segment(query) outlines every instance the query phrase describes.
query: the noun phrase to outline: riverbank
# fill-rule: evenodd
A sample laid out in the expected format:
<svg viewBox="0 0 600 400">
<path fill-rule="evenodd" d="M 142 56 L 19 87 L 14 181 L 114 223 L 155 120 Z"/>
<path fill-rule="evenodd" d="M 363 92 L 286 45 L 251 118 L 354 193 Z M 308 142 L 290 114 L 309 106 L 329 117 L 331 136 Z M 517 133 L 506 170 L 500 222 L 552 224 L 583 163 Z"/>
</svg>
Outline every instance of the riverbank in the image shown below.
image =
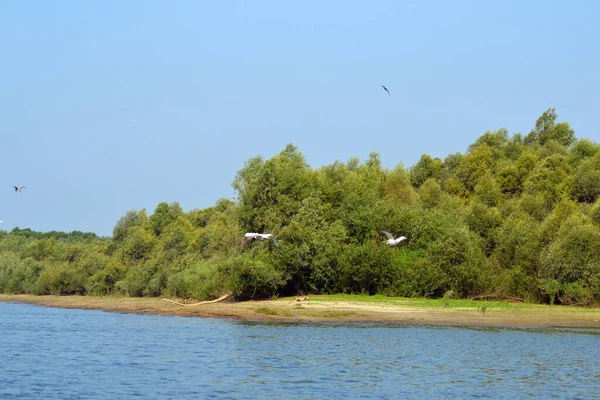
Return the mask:
<svg viewBox="0 0 600 400">
<path fill-rule="evenodd" d="M 600 309 L 484 301 L 453 300 L 445 302 L 438 300 L 387 298 L 380 296 L 345 296 L 341 295 L 327 296 L 309 296 L 308 300 L 299 302 L 294 298 L 283 298 L 259 301 L 233 302 L 227 301 L 183 306 L 158 298 L 141 298 L 119 297 L 7 295 L 0 294 L 0 301 L 26 303 L 52 307 L 102 310 L 110 312 L 133 313 L 195 317 L 226 318 L 254 321 L 309 322 L 357 322 L 402 323 L 522 327 L 589 327 L 600 328 Z"/>
</svg>

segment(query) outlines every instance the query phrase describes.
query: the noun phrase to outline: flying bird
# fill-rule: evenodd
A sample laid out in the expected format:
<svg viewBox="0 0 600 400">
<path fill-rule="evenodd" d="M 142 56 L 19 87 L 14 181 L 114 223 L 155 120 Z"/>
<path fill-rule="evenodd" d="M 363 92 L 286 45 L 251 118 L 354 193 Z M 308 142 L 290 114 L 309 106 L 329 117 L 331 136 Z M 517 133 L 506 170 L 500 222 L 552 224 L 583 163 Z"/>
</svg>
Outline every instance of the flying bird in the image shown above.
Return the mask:
<svg viewBox="0 0 600 400">
<path fill-rule="evenodd" d="M 13 185 L 14 191 L 17 192 L 22 192 L 22 189 L 27 187 L 23 186 L 19 186 L 19 187 Z"/>
<path fill-rule="evenodd" d="M 395 239 L 394 238 L 389 232 L 385 231 L 382 230 L 381 232 L 385 234 L 388 239 L 386 242 L 388 245 L 393 246 L 394 246 L 407 239 L 406 237 L 402 236 L 399 237 Z"/>
<path fill-rule="evenodd" d="M 250 233 L 246 233 L 243 238 L 241 242 L 241 246 L 242 246 L 247 242 L 253 239 L 263 240 L 272 239 L 277 247 L 278 247 L 278 243 L 274 235 L 270 234 Z"/>
<path fill-rule="evenodd" d="M 388 93 L 388 95 L 392 96 L 391 95 L 391 94 L 387 88 L 383 85 L 380 86 Z"/>
</svg>

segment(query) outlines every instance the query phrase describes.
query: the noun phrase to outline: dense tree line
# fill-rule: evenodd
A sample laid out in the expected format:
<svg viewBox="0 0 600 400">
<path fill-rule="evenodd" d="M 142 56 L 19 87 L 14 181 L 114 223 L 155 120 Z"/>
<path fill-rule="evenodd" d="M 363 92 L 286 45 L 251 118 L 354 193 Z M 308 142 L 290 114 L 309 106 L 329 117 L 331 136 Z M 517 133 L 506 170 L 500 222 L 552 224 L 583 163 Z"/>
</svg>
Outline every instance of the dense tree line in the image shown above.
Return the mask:
<svg viewBox="0 0 600 400">
<path fill-rule="evenodd" d="M 112 238 L 102 238 L 90 233 L 34 232 L 26 228 L 0 233 L 0 291 L 9 293 L 174 296 L 210 299 L 230 290 L 239 299 L 310 293 L 377 293 L 396 296 L 442 296 L 450 291 L 460 297 L 488 295 L 524 298 L 529 301 L 588 305 L 600 303 L 600 145 L 586 139 L 578 139 L 567 122 L 558 122 L 554 109 L 547 110 L 537 121 L 531 133 L 510 135 L 503 129 L 481 135 L 464 154 L 454 153 L 442 160 L 425 154 L 411 169 L 400 164 L 393 169 L 383 168 L 376 152 L 363 162 L 356 158 L 311 170 L 301 153 L 291 144 L 271 159 L 251 158 L 233 181 L 237 200 L 219 199 L 213 207 L 184 212 L 178 203 L 160 203 L 150 216 L 145 210 L 129 210 L 115 225 Z M 243 248 L 239 243 L 244 232 L 270 232 L 277 236 L 279 248 L 271 241 L 248 242 Z M 382 229 L 410 238 L 397 247 L 385 246 Z"/>
</svg>

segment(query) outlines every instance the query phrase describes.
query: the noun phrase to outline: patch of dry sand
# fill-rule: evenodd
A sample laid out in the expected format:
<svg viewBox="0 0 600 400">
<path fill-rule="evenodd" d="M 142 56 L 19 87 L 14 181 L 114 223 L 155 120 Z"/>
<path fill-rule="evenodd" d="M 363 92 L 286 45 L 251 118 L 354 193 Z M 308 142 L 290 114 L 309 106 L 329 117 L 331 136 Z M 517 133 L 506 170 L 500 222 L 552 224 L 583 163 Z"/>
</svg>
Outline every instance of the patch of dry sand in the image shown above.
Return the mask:
<svg viewBox="0 0 600 400">
<path fill-rule="evenodd" d="M 139 298 L 119 297 L 0 295 L 0 301 L 9 302 L 20 302 L 52 307 L 102 310 L 112 312 L 201 317 L 226 318 L 255 321 L 315 322 L 320 321 L 436 324 L 484 326 L 539 327 L 543 326 L 600 328 L 600 309 L 579 309 L 572 307 L 554 307 L 540 306 L 510 309 L 492 307 L 483 312 L 475 308 L 438 308 L 426 307 L 420 308 L 390 303 L 353 302 L 349 301 L 326 301 L 312 300 L 297 302 L 294 298 L 258 301 L 236 302 L 225 301 L 184 307 L 158 298 Z"/>
</svg>

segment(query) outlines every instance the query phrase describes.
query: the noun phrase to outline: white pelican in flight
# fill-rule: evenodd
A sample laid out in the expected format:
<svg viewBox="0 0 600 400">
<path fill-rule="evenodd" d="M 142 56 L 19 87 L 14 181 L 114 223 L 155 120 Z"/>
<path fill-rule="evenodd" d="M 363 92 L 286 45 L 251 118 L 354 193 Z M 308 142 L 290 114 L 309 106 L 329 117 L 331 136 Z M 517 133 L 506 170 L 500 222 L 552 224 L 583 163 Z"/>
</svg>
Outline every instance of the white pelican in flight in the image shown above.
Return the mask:
<svg viewBox="0 0 600 400">
<path fill-rule="evenodd" d="M 19 187 L 13 185 L 13 187 L 16 193 L 17 192 L 22 192 L 22 189 L 27 187 L 23 186 L 19 186 Z"/>
<path fill-rule="evenodd" d="M 406 237 L 402 236 L 399 237 L 395 239 L 394 238 L 389 232 L 385 231 L 382 230 L 381 232 L 385 234 L 388 239 L 386 242 L 388 245 L 393 246 L 394 246 L 407 239 Z"/>
<path fill-rule="evenodd" d="M 243 238 L 241 242 L 242 247 L 247 241 L 249 241 L 253 239 L 263 240 L 272 239 L 277 247 L 278 247 L 278 243 L 275 238 L 274 235 L 270 234 L 250 233 L 246 233 Z"/>
</svg>

